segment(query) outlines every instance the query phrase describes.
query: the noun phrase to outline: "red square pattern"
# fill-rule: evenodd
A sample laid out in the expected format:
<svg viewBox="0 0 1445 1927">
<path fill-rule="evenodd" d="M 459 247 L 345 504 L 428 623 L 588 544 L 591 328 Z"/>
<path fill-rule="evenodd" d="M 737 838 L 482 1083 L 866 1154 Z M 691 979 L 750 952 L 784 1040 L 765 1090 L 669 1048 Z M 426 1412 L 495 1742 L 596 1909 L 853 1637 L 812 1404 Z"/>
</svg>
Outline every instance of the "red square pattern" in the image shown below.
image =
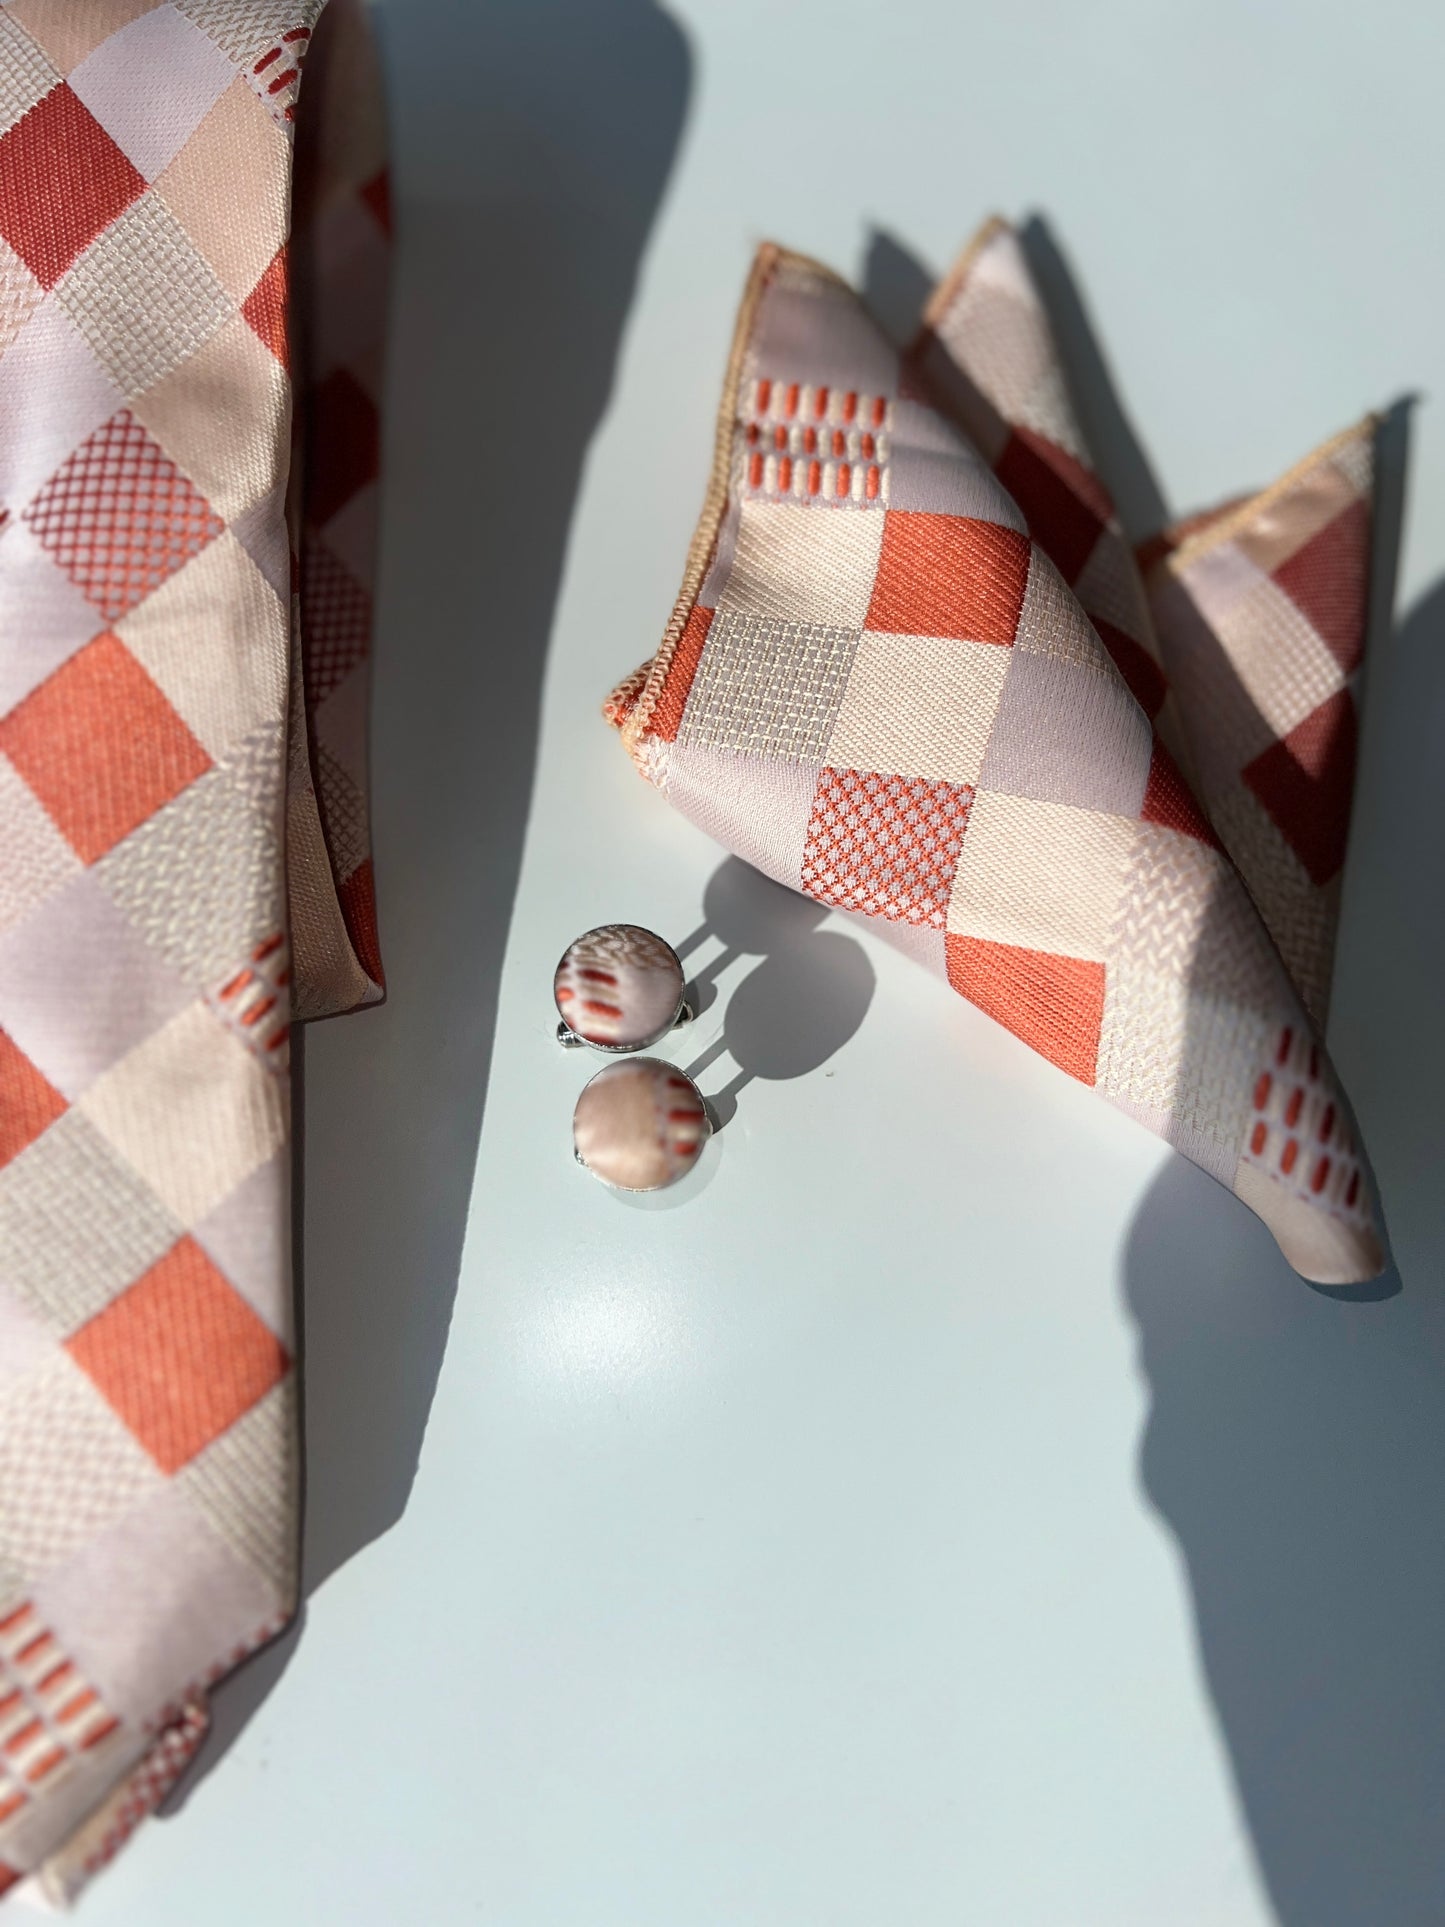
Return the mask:
<svg viewBox="0 0 1445 1927">
<path fill-rule="evenodd" d="M 994 469 L 998 479 L 1024 514 L 1033 535 L 1065 580 L 1072 584 L 1083 569 L 1112 513 L 1112 505 L 1097 479 L 1064 450 L 1030 430 L 1015 426 Z"/>
<path fill-rule="evenodd" d="M 152 679 L 118 639 L 105 633 L 80 650 L 0 721 L 0 743 L 74 849 L 88 863 L 96 860 L 211 766 L 209 757 Z"/>
<path fill-rule="evenodd" d="M 1167 748 L 1155 738 L 1141 813 L 1141 821 L 1164 826 L 1217 848 L 1221 845 Z"/>
<path fill-rule="evenodd" d="M 392 230 L 392 219 L 389 175 L 387 169 L 382 169 L 362 186 L 359 191 L 362 201 L 370 210 L 384 232 L 390 237 Z"/>
<path fill-rule="evenodd" d="M 144 178 L 67 84 L 61 81 L 0 140 L 0 232 L 47 290 L 54 286 L 82 250 L 146 190 Z"/>
<path fill-rule="evenodd" d="M 306 455 L 304 512 L 307 523 L 320 528 L 364 487 L 379 475 L 380 429 L 378 410 L 372 399 L 348 371 L 339 367 L 307 392 L 305 400 Z"/>
<path fill-rule="evenodd" d="M 1370 526 L 1368 505 L 1363 498 L 1341 512 L 1273 572 L 1273 580 L 1299 607 L 1348 676 L 1356 668 L 1362 656 L 1366 621 Z"/>
<path fill-rule="evenodd" d="M 1348 690 L 1340 690 L 1318 707 L 1296 727 L 1243 769 L 1242 777 L 1296 853 L 1316 887 L 1330 880 L 1343 868 L 1353 794 L 1357 747 L 1357 722 L 1354 701 Z"/>
<path fill-rule="evenodd" d="M 951 934 L 945 938 L 947 975 L 954 988 L 1049 1061 L 1089 1086 L 1095 1083 L 1105 995 L 1106 972 L 1104 964 Z"/>
<path fill-rule="evenodd" d="M 974 793 L 968 786 L 858 770 L 825 768 L 820 774 L 809 822 L 800 881 L 803 890 L 825 904 L 924 927 L 943 928 Z"/>
<path fill-rule="evenodd" d="M 109 622 L 122 617 L 223 531 L 224 523 L 129 410 L 122 410 L 96 430 L 49 480 L 24 511 L 24 517 L 59 566 Z"/>
<path fill-rule="evenodd" d="M 1012 645 L 1028 577 L 1031 545 L 1027 536 L 994 523 L 933 513 L 887 510 L 881 552 L 865 627 L 876 631 Z"/>
<path fill-rule="evenodd" d="M 0 1168 L 7 1164 L 45 1131 L 66 1110 L 66 1101 L 4 1031 L 0 1029 Z"/>
<path fill-rule="evenodd" d="M 1162 669 L 1142 644 L 1106 620 L 1091 616 L 1092 625 L 1130 691 L 1151 721 L 1157 718 L 1168 693 L 1168 686 Z"/>
<path fill-rule="evenodd" d="M 366 973 L 376 984 L 385 987 L 385 978 L 380 955 L 373 865 L 369 856 L 347 877 L 337 883 L 337 890 L 347 931 L 358 959 Z"/>
<path fill-rule="evenodd" d="M 290 1363 L 285 1348 L 192 1238 L 183 1237 L 167 1254 L 66 1341 L 66 1349 L 162 1470 L 173 1474 L 239 1419 L 284 1375 Z"/>
</svg>

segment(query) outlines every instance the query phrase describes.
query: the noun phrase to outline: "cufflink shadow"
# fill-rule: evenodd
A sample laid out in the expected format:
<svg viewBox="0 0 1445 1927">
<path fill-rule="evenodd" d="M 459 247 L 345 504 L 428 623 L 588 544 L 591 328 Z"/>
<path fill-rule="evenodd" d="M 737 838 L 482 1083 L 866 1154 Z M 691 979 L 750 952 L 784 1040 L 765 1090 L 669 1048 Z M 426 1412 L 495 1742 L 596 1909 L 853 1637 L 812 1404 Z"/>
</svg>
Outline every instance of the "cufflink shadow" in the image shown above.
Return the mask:
<svg viewBox="0 0 1445 1927">
<path fill-rule="evenodd" d="M 875 990 L 875 974 L 864 947 L 842 932 L 820 928 L 830 913 L 825 906 L 773 882 L 733 856 L 715 870 L 704 893 L 704 922 L 677 947 L 684 960 L 711 940 L 723 946 L 693 976 L 690 989 L 702 1011 L 719 999 L 718 980 L 743 957 L 759 959 L 726 998 L 721 1034 L 684 1070 L 700 1084 L 719 1129 L 726 1128 L 737 1112 L 740 1095 L 753 1080 L 789 1080 L 819 1070 L 860 1029 Z M 721 1087 L 711 1091 L 709 1073 L 726 1057 L 736 1069 Z"/>
<path fill-rule="evenodd" d="M 538 0 L 525 7 L 479 7 L 447 0 L 384 0 L 375 10 L 389 90 L 397 235 L 388 365 L 381 572 L 372 732 L 373 808 L 381 933 L 390 993 L 384 1008 L 312 1030 L 305 1044 L 304 1343 L 306 1482 L 302 1575 L 306 1594 L 398 1520 L 407 1502 L 449 1328 L 486 1089 L 502 959 L 532 786 L 541 679 L 582 463 L 607 401 L 639 263 L 676 154 L 692 83 L 685 33 L 653 0 Z M 187 1791 L 219 1761 L 285 1666 L 296 1630 L 216 1690 L 213 1729 Z"/>
</svg>

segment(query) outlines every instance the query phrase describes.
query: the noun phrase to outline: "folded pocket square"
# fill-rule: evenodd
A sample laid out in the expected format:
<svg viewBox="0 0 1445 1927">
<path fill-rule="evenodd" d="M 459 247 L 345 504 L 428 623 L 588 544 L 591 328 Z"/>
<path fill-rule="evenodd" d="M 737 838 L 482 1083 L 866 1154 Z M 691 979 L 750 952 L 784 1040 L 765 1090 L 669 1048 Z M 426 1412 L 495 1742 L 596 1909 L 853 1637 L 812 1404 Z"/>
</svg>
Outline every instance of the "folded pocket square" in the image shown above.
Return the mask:
<svg viewBox="0 0 1445 1927">
<path fill-rule="evenodd" d="M 1373 423 L 1337 438 L 1271 491 L 1167 534 L 1136 559 L 1080 431 L 1050 323 L 1017 235 L 990 222 L 936 294 L 914 348 L 900 356 L 846 284 L 817 264 L 769 245 L 757 255 L 728 363 L 709 493 L 671 622 L 656 656 L 614 691 L 605 708 L 642 772 L 697 824 L 777 881 L 870 919 L 1034 1049 L 1178 1148 L 1252 1207 L 1305 1278 L 1339 1286 L 1373 1277 L 1384 1263 L 1372 1192 L 1353 1118 L 1317 1031 L 1325 1004 L 1353 779 L 1355 689 L 1365 627 Z"/>
</svg>

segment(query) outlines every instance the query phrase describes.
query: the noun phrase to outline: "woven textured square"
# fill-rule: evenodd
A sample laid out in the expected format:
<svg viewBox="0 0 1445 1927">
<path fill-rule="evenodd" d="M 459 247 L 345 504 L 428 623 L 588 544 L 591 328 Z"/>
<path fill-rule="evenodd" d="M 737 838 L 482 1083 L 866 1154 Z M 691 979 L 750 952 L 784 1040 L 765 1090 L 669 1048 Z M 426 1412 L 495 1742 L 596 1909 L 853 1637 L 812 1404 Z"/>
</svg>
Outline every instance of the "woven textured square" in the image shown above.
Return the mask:
<svg viewBox="0 0 1445 1927">
<path fill-rule="evenodd" d="M 145 1274 L 70 1337 L 65 1348 L 163 1471 L 172 1474 L 220 1435 L 282 1378 L 288 1363 L 284 1349 L 193 1240 L 183 1237 Z M 190 1360 L 201 1355 L 209 1362 L 203 1377 L 186 1368 Z"/>
<path fill-rule="evenodd" d="M 135 606 L 222 531 L 223 524 L 209 504 L 131 413 L 123 409 L 91 435 L 25 508 L 24 518 L 61 568 L 107 620 L 113 620 Z"/>
<path fill-rule="evenodd" d="M 129 398 L 142 394 L 193 355 L 233 312 L 232 302 L 164 200 L 152 192 L 133 203 L 86 252 L 57 288 L 56 297 L 120 392 Z M 165 285 L 169 297 L 162 308 L 148 305 L 145 290 Z"/>
<path fill-rule="evenodd" d="M 720 607 L 728 613 L 756 615 L 812 625 L 858 631 L 864 626 L 885 518 L 876 514 L 853 514 L 823 505 L 747 500 L 741 504 L 733 563 Z"/>
<path fill-rule="evenodd" d="M 893 770 L 901 775 L 976 785 L 1013 656 L 992 645 L 926 637 L 863 633 L 827 749 L 830 761 L 844 767 Z"/>
<path fill-rule="evenodd" d="M 63 82 L 50 91 L 0 139 L 0 232 L 32 271 L 42 287 L 51 289 L 84 249 L 144 191 L 146 181 L 72 89 Z M 51 189 L 58 176 L 64 182 L 65 192 L 58 197 Z"/>
<path fill-rule="evenodd" d="M 865 770 L 824 768 L 815 795 L 799 881 L 804 892 L 829 905 L 907 923 L 942 929 L 974 794 L 964 786 Z"/>
<path fill-rule="evenodd" d="M 211 760 L 130 652 L 113 636 L 105 633 L 74 655 L 0 722 L 0 745 L 82 859 L 92 863 L 209 768 Z"/>
<path fill-rule="evenodd" d="M 79 1112 L 52 1108 L 43 1137 L 32 1131 L 31 1148 L 0 1174 L 0 1270 L 10 1288 L 57 1333 L 64 1336 L 101 1310 L 121 1290 L 132 1283 L 176 1241 L 180 1227 L 142 1180 Z M 76 1212 L 75 1199 L 85 1198 L 85 1213 Z"/>
<path fill-rule="evenodd" d="M 850 630 L 723 612 L 713 623 L 704 662 L 693 684 L 677 737 L 681 741 L 794 761 L 820 761 L 831 735 L 859 638 Z"/>
<path fill-rule="evenodd" d="M 1019 532 L 990 521 L 892 510 L 885 516 L 882 548 L 866 623 L 872 629 L 1006 645 L 1014 640 L 1028 575 L 1029 543 Z"/>
</svg>

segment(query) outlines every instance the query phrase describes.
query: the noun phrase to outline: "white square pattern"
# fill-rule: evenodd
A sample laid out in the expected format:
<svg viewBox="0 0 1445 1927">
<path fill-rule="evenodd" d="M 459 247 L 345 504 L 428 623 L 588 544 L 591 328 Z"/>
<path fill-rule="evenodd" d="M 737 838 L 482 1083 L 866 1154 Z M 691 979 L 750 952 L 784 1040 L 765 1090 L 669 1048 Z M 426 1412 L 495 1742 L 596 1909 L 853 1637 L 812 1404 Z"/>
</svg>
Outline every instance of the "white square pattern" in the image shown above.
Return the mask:
<svg viewBox="0 0 1445 1927">
<path fill-rule="evenodd" d="M 211 38 L 169 5 L 161 5 L 112 34 L 69 74 L 69 85 L 147 181 L 153 180 L 183 146 L 211 106 L 235 77 L 235 66 Z"/>
</svg>

